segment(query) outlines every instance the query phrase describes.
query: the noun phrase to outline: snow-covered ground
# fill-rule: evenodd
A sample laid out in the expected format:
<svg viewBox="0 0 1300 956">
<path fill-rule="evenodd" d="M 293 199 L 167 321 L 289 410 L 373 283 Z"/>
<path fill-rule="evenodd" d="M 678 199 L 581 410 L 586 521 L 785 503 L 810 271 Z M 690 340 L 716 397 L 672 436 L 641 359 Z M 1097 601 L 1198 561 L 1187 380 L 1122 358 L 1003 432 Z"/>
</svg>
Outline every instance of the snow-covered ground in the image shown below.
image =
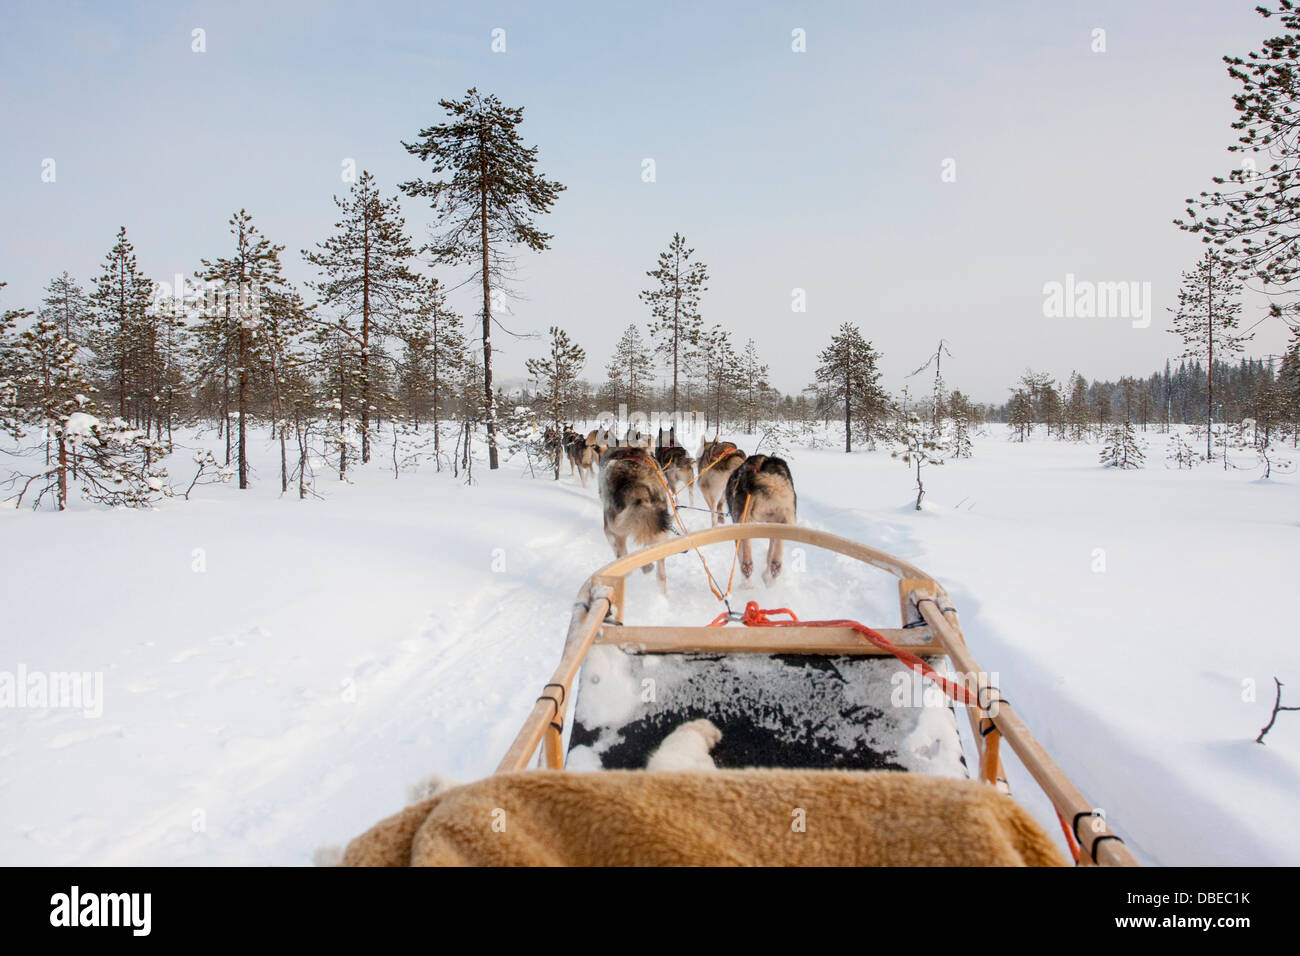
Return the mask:
<svg viewBox="0 0 1300 956">
<path fill-rule="evenodd" d="M 254 489 L 207 485 L 145 513 L 82 508 L 66 514 L 0 511 L 0 673 L 102 672 L 102 715 L 43 706 L 0 713 L 0 862 L 15 864 L 307 864 L 318 847 L 343 843 L 404 803 L 408 787 L 433 772 L 467 780 L 492 772 L 557 661 L 574 596 L 583 577 L 609 560 L 594 485 L 534 478 L 517 461 L 494 473 L 476 466 L 473 488 L 427 466 L 396 479 L 381 460 L 355 474 L 355 485 L 321 480 L 322 501 L 279 496 L 274 454 L 260 448 Z M 945 584 L 959 608 L 968 643 L 1051 753 L 1147 864 L 1293 864 L 1299 859 L 1300 720 L 1283 713 L 1264 747 L 1252 742 L 1272 708 L 1274 674 L 1300 704 L 1300 657 L 1293 625 L 1291 559 L 1300 543 L 1300 479 L 1202 466 L 1190 472 L 1165 469 L 1162 438 L 1152 433 L 1146 469 L 1120 473 L 1097 465 L 1098 447 L 1037 440 L 1011 444 L 996 425 L 969 459 L 926 470 L 926 510 L 913 510 L 912 474 L 885 452 L 790 449 L 802 522 L 880 547 L 921 566 Z M 809 617 L 844 616 L 895 627 L 897 591 L 885 575 L 809 549 L 786 557 L 787 572 L 774 588 L 740 593 Z M 634 577 L 630 619 L 706 623 L 717 611 L 694 554 L 669 560 L 669 599 L 659 597 L 652 575 Z M 1015 793 L 1056 833 L 1055 816 L 1022 769 L 1011 767 Z M 725 576 L 731 553 L 724 547 L 705 553 Z M 692 527 L 708 525 L 700 512 L 683 512 Z"/>
</svg>

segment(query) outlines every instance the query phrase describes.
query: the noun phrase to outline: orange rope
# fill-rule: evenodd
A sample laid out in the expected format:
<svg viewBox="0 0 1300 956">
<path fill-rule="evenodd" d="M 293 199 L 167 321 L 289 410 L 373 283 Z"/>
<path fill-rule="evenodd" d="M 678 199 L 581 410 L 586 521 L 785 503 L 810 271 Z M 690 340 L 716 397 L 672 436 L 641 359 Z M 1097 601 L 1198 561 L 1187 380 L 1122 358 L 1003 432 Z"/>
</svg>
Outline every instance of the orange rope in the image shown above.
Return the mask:
<svg viewBox="0 0 1300 956">
<path fill-rule="evenodd" d="M 800 621 L 791 609 L 786 608 L 760 609 L 756 601 L 749 601 L 739 621 L 746 626 L 782 627 L 787 626 L 828 627 L 844 627 L 853 629 L 875 646 L 887 652 L 933 681 L 953 700 L 979 707 L 978 700 L 972 696 L 967 688 L 938 674 L 927 662 L 910 652 L 898 647 L 878 632 L 858 622 L 845 619 L 830 620 Z M 1058 808 L 1056 813 L 1073 859 L 1077 864 L 1080 857 L 1080 848 Z M 724 612 L 716 617 L 708 626 L 721 626 L 732 619 L 732 615 Z M 785 615 L 789 620 L 773 620 L 773 615 Z"/>
<path fill-rule="evenodd" d="M 1080 848 L 1060 811 L 1058 809 L 1056 812 L 1060 825 L 1065 836 L 1068 847 L 1076 864 L 1080 861 Z"/>
<path fill-rule="evenodd" d="M 656 460 L 650 456 L 644 456 L 644 460 L 652 466 L 667 495 L 674 517 L 681 532 L 684 536 L 689 533 L 686 528 L 678 510 L 675 496 L 669 487 L 662 469 Z M 725 594 L 720 590 L 702 554 L 697 547 L 693 547 L 705 572 L 709 587 L 715 597 L 720 601 L 725 601 L 731 590 L 731 581 L 729 580 L 727 590 Z M 732 574 L 734 578 L 735 558 L 733 557 Z M 735 554 L 739 554 L 739 541 L 737 541 Z M 749 502 L 747 497 L 745 513 L 747 515 Z"/>
<path fill-rule="evenodd" d="M 748 626 L 772 626 L 838 627 L 853 629 L 875 646 L 891 654 L 914 670 L 931 679 L 953 700 L 978 706 L 978 702 L 965 686 L 944 677 L 920 657 L 895 645 L 878 632 L 858 622 L 847 619 L 800 621 L 789 608 L 769 609 L 760 609 L 756 601 L 749 601 L 739 621 Z M 789 615 L 789 620 L 771 620 L 773 614 Z M 710 626 L 715 626 L 729 618 L 721 614 Z"/>
<path fill-rule="evenodd" d="M 699 471 L 697 475 L 683 485 L 681 490 L 688 489 L 696 482 L 709 470 L 719 463 L 725 455 L 725 452 L 715 455 L 713 460 L 704 468 Z"/>
</svg>

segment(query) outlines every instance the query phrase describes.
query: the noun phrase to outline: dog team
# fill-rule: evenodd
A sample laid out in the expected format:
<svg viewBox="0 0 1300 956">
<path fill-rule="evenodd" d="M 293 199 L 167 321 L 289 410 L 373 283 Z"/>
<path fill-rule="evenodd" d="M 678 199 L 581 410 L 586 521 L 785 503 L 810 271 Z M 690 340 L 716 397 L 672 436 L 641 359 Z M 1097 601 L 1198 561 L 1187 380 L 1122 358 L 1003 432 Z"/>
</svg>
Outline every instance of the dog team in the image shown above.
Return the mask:
<svg viewBox="0 0 1300 956">
<path fill-rule="evenodd" d="M 667 539 L 672 530 L 674 505 L 669 499 L 686 489 L 693 508 L 697 485 L 714 527 L 730 517 L 732 523 L 753 522 L 795 524 L 797 501 L 790 469 L 783 459 L 765 455 L 748 456 L 732 442 L 704 438 L 694 459 L 676 440 L 675 428 L 659 429 L 652 446 L 650 436 L 630 427 L 621 440 L 609 429 L 596 429 L 584 436 L 567 426 L 558 437 L 571 474 L 578 474 L 584 488 L 599 467 L 599 491 L 603 509 L 604 531 L 617 558 L 628 554 L 629 542 L 642 548 Z M 770 538 L 762 579 L 769 585 L 782 573 L 783 540 Z M 752 538 L 740 543 L 740 570 L 747 580 L 753 574 Z M 654 565 L 661 588 L 666 588 L 666 571 L 663 559 Z M 546 439 L 551 448 L 557 436 L 548 428 Z"/>
</svg>

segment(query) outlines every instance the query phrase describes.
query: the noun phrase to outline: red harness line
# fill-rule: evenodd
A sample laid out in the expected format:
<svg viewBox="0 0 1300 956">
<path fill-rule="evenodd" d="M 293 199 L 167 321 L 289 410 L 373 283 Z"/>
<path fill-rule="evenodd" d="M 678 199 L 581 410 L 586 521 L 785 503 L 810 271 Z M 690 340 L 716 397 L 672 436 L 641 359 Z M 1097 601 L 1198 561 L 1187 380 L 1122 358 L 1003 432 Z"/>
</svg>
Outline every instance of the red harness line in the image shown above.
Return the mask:
<svg viewBox="0 0 1300 956">
<path fill-rule="evenodd" d="M 793 626 L 851 628 L 875 646 L 885 651 L 934 682 L 953 700 L 968 704 L 978 703 L 965 686 L 944 677 L 920 657 L 899 647 L 878 632 L 858 622 L 846 619 L 802 621 L 788 608 L 761 609 L 755 601 L 749 601 L 739 621 L 748 626 L 783 627 Z M 732 618 L 728 612 L 722 612 L 710 623 L 711 627 L 720 626 Z M 773 620 L 771 615 L 788 615 L 789 620 Z"/>
</svg>

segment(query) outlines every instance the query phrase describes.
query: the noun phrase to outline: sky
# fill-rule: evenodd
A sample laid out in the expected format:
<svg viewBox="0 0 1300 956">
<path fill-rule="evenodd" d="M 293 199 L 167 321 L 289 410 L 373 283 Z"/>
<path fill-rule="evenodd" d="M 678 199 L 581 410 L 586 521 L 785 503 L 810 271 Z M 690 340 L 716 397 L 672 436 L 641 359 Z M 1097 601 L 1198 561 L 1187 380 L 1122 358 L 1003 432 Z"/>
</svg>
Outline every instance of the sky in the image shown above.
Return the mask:
<svg viewBox="0 0 1300 956">
<path fill-rule="evenodd" d="M 1181 275 L 1202 253 L 1201 241 L 1172 225 L 1190 197 L 1235 166 L 1231 81 L 1220 57 L 1250 52 L 1279 28 L 1253 11 L 1256 0 L 1172 0 L 883 3 L 280 3 L 9 4 L 0 36 L 0 275 L 0 307 L 35 306 L 48 279 L 66 269 L 88 286 L 123 225 L 147 274 L 163 281 L 228 252 L 230 213 L 245 207 L 270 240 L 286 245 L 285 274 L 300 282 L 315 277 L 300 253 L 331 234 L 346 160 L 372 172 L 387 195 L 423 169 L 400 145 L 445 117 L 437 102 L 475 86 L 525 110 L 521 136 L 539 149 L 539 170 L 568 187 L 539 225 L 555 236 L 548 251 L 520 255 L 518 293 L 503 324 L 525 335 L 559 325 L 588 350 L 587 378 L 597 382 L 623 328 L 650 318 L 638 294 L 674 232 L 681 232 L 710 270 L 702 317 L 756 343 L 776 388 L 795 393 L 811 381 L 819 353 L 842 323 L 855 323 L 880 352 L 885 386 L 926 391 L 928 377 L 907 378 L 946 339 L 945 380 L 977 400 L 1001 402 L 1025 368 L 1108 379 L 1154 371 L 1180 351 L 1169 322 Z M 1150 318 L 1044 315 L 1045 285 L 1077 281 L 1150 283 Z M 499 376 L 522 382 L 524 360 L 545 350 L 541 338 L 494 337 Z M 1288 336 L 1278 320 L 1265 318 L 1248 350 L 1257 355 L 1280 353 Z M 432 218 L 425 201 L 401 198 L 413 238 L 426 239 Z M 1247 295 L 1242 326 L 1264 319 L 1263 301 Z M 451 300 L 468 319 L 477 310 L 468 287 Z M 465 276 L 444 268 L 432 272 L 453 285 Z M 494 31 L 504 31 L 505 52 L 493 52 Z M 655 181 L 643 181 L 644 160 L 654 160 Z"/>
</svg>

